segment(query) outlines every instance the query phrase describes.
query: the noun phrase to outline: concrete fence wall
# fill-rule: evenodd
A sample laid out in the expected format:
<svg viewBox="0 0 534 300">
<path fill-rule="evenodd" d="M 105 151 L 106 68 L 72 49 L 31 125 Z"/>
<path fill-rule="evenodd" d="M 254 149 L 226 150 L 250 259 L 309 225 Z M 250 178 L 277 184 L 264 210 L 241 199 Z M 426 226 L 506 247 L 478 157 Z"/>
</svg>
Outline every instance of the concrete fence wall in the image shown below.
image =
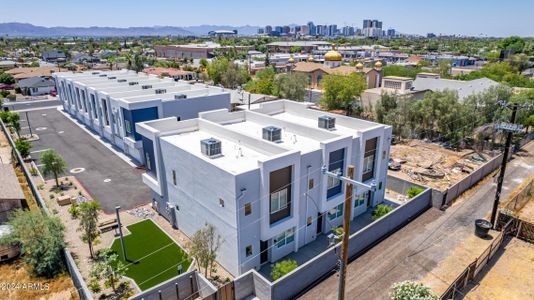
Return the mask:
<svg viewBox="0 0 534 300">
<path fill-rule="evenodd" d="M 1 119 L 0 122 L 0 126 L 13 150 L 16 159 L 21 168 L 28 183 L 33 196 L 36 200 L 37 204 L 46 214 L 50 214 L 45 202 L 38 190 L 38 189 L 32 178 L 31 174 L 18 150 L 16 149 L 15 144 L 7 128 Z M 86 300 L 93 299 L 93 297 L 76 265 L 74 260 L 69 252 L 64 248 L 63 253 L 66 266 L 81 299 Z"/>
<path fill-rule="evenodd" d="M 198 298 L 203 299 L 208 297 L 217 291 L 216 287 L 213 285 L 196 271 L 190 271 L 177 276 L 149 289 L 131 297 L 130 300 L 142 300 L 177 299 L 177 300 L 194 299 Z"/>
<path fill-rule="evenodd" d="M 445 204 L 449 205 L 464 192 L 480 181 L 482 179 L 499 167 L 502 161 L 502 154 L 495 157 L 489 161 L 480 168 L 476 170 L 454 185 L 448 188 L 446 192 Z"/>
<path fill-rule="evenodd" d="M 331 274 L 335 271 L 338 258 L 340 254 L 340 243 L 323 252 L 311 260 L 305 263 L 275 282 L 270 282 L 254 270 L 249 271 L 235 280 L 235 299 L 240 300 L 251 296 L 255 296 L 262 300 L 271 299 L 291 299 L 297 297 L 323 278 Z M 431 189 L 425 188 L 424 192 L 398 207 L 389 214 L 351 235 L 349 239 L 349 260 L 354 260 L 383 239 L 403 226 L 432 205 Z M 415 184 L 399 179 L 393 183 L 400 190 L 407 189 Z"/>
</svg>

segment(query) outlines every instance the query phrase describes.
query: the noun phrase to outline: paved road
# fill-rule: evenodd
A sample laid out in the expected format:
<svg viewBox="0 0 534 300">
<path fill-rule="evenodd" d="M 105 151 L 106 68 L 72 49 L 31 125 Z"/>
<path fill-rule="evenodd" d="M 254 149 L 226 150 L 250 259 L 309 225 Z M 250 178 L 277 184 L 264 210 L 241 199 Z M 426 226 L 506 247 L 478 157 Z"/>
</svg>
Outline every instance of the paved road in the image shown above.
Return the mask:
<svg viewBox="0 0 534 300">
<path fill-rule="evenodd" d="M 33 110 L 42 109 L 59 106 L 62 104 L 59 100 L 30 100 L 28 101 L 8 102 L 4 102 L 3 106 L 8 108 L 11 111 L 18 111 Z"/>
<path fill-rule="evenodd" d="M 445 212 L 432 208 L 391 236 L 351 263 L 347 269 L 347 287 L 346 291 L 347 299 L 389 299 L 390 288 L 393 283 L 406 280 L 418 280 L 431 273 L 432 269 L 440 262 L 446 258 L 449 252 L 464 239 L 468 236 L 473 235 L 475 218 L 486 218 L 490 214 L 496 186 L 494 178 L 490 178 L 480 184 L 473 194 L 459 201 Z M 529 153 L 527 157 L 516 157 L 508 164 L 502 196 L 502 200 L 506 197 L 530 174 L 534 171 L 534 141 L 524 147 Z M 337 274 L 326 279 L 306 293 L 300 299 L 337 299 L 338 283 Z"/>
<path fill-rule="evenodd" d="M 33 142 L 32 156 L 39 166 L 39 157 L 45 149 L 53 148 L 65 158 L 69 170 L 76 168 L 85 168 L 83 172 L 75 174 L 68 171 L 68 175 L 75 175 L 93 197 L 99 201 L 106 213 L 113 213 L 115 205 L 121 205 L 122 209 L 127 209 L 150 202 L 150 195 L 149 188 L 141 182 L 142 171 L 137 170 L 125 162 L 114 153 L 54 108 L 34 111 L 28 113 L 32 130 L 40 136 L 40 140 Z M 27 122 L 23 121 L 21 125 L 24 129 L 23 134 L 28 133 Z M 25 119 L 24 113 L 20 119 Z M 106 178 L 112 181 L 105 182 Z"/>
</svg>

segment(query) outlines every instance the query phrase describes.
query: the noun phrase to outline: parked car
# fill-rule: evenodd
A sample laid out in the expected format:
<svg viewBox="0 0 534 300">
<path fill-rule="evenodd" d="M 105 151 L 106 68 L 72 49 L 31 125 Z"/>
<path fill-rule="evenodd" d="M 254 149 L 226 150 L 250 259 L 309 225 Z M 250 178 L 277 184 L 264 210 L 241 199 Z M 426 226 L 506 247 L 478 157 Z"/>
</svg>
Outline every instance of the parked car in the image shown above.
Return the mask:
<svg viewBox="0 0 534 300">
<path fill-rule="evenodd" d="M 15 89 L 15 87 L 11 85 L 1 84 L 0 85 L 0 90 L 11 90 Z"/>
</svg>

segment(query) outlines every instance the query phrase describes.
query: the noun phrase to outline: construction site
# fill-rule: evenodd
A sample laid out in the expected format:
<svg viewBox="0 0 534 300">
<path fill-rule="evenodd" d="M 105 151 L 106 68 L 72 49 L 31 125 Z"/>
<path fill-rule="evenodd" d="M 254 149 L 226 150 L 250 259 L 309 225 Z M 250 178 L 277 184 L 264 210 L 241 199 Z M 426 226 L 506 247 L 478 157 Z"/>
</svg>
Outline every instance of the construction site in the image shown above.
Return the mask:
<svg viewBox="0 0 534 300">
<path fill-rule="evenodd" d="M 487 162 L 493 158 L 494 154 L 490 152 L 480 152 L 470 149 L 465 149 L 458 151 L 447 149 L 440 145 L 419 140 L 405 140 L 402 142 L 391 146 L 390 155 L 390 169 L 389 174 L 397 177 L 430 187 L 437 190 L 444 191 L 484 165 Z"/>
</svg>

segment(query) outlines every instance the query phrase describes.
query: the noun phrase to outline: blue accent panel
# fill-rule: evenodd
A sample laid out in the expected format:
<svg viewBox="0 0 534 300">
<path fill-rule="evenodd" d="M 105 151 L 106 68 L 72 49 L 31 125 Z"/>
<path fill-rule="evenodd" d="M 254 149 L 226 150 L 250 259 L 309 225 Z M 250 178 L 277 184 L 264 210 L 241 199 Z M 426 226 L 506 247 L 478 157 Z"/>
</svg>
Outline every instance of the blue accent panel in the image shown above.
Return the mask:
<svg viewBox="0 0 534 300">
<path fill-rule="evenodd" d="M 129 122 L 131 129 L 129 133 L 127 129 L 127 136 L 134 137 L 136 141 L 141 140 L 141 135 L 136 132 L 135 127 L 135 123 L 158 119 L 158 112 L 157 107 L 149 107 L 151 108 L 146 108 L 134 110 L 127 110 L 122 108 L 124 118 L 124 122 L 126 123 Z M 125 128 L 129 129 L 127 128 L 129 127 L 125 124 Z"/>
<path fill-rule="evenodd" d="M 330 152 L 329 155 L 329 165 L 328 170 L 331 171 L 338 169 L 340 169 L 342 174 L 344 173 L 344 148 L 338 150 Z M 338 194 L 342 192 L 342 185 L 340 181 L 339 184 L 335 186 L 328 189 L 327 192 L 327 198 L 329 198 Z"/>
<path fill-rule="evenodd" d="M 144 157 L 143 157 L 146 170 L 146 172 L 154 176 L 155 177 L 157 177 L 157 170 L 155 162 L 155 157 L 154 152 L 153 141 L 145 137 L 142 137 L 142 143 L 143 147 Z M 148 163 L 147 161 L 147 155 L 149 159 Z"/>
</svg>

